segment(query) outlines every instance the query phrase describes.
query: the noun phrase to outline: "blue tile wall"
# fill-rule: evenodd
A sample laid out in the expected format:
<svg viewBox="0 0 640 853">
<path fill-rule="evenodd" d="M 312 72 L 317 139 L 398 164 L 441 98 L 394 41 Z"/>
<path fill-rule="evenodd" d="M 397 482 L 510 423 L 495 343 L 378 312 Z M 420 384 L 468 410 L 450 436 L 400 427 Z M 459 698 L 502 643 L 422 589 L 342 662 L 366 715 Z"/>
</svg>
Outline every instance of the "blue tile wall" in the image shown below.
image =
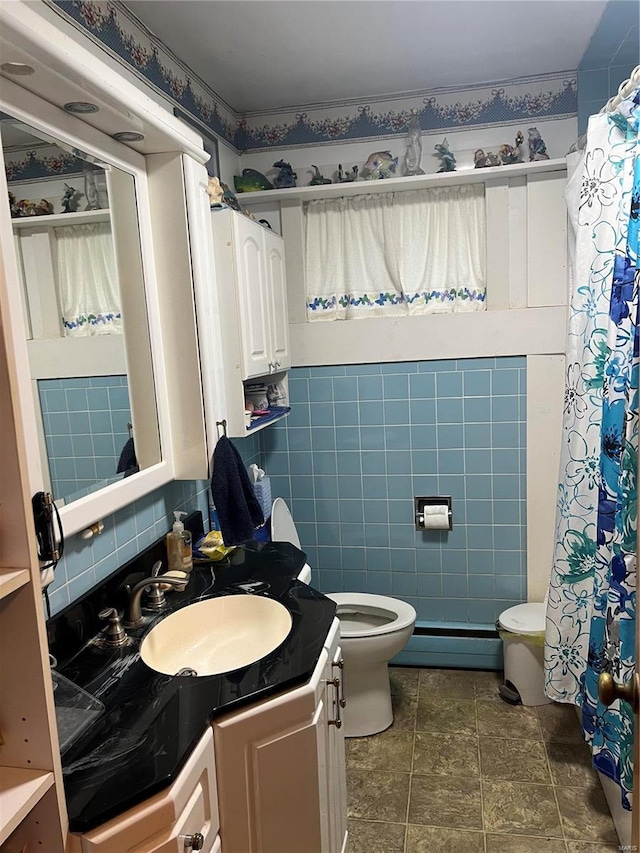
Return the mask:
<svg viewBox="0 0 640 853">
<path fill-rule="evenodd" d="M 526 397 L 525 357 L 492 358 L 294 369 L 289 373 L 291 416 L 261 432 L 262 464 L 270 475 L 273 494 L 288 500 L 314 575 L 314 584 L 324 591 L 366 591 L 400 597 L 415 605 L 420 620 L 491 624 L 503 609 L 526 600 Z M 453 531 L 417 532 L 414 526 L 413 495 L 452 495 L 454 524 Z"/>
<path fill-rule="evenodd" d="M 173 510 L 193 511 L 197 509 L 202 512 L 206 531 L 208 529 L 209 509 L 209 481 L 174 481 L 102 520 L 105 526 L 103 533 L 86 541 L 77 536 L 72 537 L 65 543 L 65 553 L 56 570 L 54 582 L 49 589 L 51 611 L 55 614 L 103 580 L 114 571 L 168 532 L 174 519 Z M 234 442 L 246 466 L 252 463 L 261 464 L 259 433 Z"/>
<path fill-rule="evenodd" d="M 629 77 L 630 73 L 640 60 L 640 37 L 638 3 L 627 0 L 611 0 L 606 7 L 598 27 L 593 36 L 578 67 L 578 113 L 579 135 L 586 131 L 589 116 L 598 112 L 609 98 L 615 95 L 621 82 Z"/>
<path fill-rule="evenodd" d="M 65 554 L 56 569 L 54 582 L 48 589 L 52 614 L 58 612 L 106 578 L 114 571 L 168 532 L 174 519 L 173 510 L 189 511 L 202 510 L 204 519 L 208 519 L 207 481 L 173 481 L 110 516 L 103 518 L 105 531 L 89 540 L 83 540 L 78 535 L 69 538 L 65 545 Z"/>
<path fill-rule="evenodd" d="M 67 498 L 75 493 L 87 490 L 98 481 L 115 480 L 120 454 L 129 437 L 127 425 L 131 420 L 127 375 L 39 380 L 38 387 L 53 495 L 57 498 Z"/>
</svg>

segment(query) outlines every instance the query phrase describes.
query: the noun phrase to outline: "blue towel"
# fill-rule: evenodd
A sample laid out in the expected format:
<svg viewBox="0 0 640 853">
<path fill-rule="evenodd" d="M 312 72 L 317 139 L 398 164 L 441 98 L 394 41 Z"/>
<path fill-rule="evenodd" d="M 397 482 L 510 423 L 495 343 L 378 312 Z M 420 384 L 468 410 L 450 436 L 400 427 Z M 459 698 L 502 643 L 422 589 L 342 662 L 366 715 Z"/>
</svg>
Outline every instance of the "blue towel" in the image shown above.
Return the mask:
<svg viewBox="0 0 640 853">
<path fill-rule="evenodd" d="M 123 473 L 125 478 L 139 471 L 139 466 L 137 461 L 135 451 L 134 440 L 131 436 L 125 444 L 121 452 L 116 473 Z"/>
<path fill-rule="evenodd" d="M 239 453 L 227 437 L 223 436 L 217 443 L 213 456 L 213 468 L 211 487 L 213 499 L 218 515 L 224 543 L 228 546 L 241 544 L 253 538 L 254 530 L 264 523 L 264 518 L 247 473 Z"/>
</svg>

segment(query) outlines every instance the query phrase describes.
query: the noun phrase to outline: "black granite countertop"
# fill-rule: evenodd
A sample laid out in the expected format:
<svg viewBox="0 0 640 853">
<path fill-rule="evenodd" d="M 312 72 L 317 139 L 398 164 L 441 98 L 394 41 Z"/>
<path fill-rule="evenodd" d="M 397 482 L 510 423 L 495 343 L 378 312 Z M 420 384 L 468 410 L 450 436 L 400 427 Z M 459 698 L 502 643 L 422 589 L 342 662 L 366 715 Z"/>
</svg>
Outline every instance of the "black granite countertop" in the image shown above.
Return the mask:
<svg viewBox="0 0 640 853">
<path fill-rule="evenodd" d="M 316 664 L 336 611 L 334 602 L 296 579 L 306 561 L 303 553 L 288 543 L 270 543 L 235 551 L 227 568 L 195 567 L 186 591 L 167 593 L 168 608 L 138 631 L 129 632 L 134 639 L 131 646 L 114 651 L 103 650 L 91 638 L 59 666 L 59 672 L 103 701 L 106 712 L 63 757 L 64 781 L 71 831 L 85 832 L 148 798 L 171 783 L 210 722 L 216 716 L 308 680 Z M 246 594 L 233 585 L 249 580 L 264 581 L 268 586 L 259 593 L 280 601 L 292 614 L 292 628 L 284 644 L 253 665 L 229 673 L 205 677 L 166 676 L 153 671 L 139 658 L 140 641 L 156 622 L 183 606 L 219 595 Z M 53 650 L 59 654 L 67 639 L 72 618 L 55 624 Z"/>
</svg>

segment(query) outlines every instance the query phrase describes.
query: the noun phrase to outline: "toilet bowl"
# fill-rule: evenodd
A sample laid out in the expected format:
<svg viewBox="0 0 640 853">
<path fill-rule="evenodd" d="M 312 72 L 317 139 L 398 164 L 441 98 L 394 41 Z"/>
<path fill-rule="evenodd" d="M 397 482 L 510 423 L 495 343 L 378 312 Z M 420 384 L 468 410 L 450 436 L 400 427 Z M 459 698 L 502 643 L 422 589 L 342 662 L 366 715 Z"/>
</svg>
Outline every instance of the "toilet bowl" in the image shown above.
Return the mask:
<svg viewBox="0 0 640 853">
<path fill-rule="evenodd" d="M 327 596 L 336 603 L 344 662 L 344 682 L 346 705 L 343 711 L 343 724 L 345 737 L 357 737 L 371 735 L 388 728 L 393 721 L 388 666 L 388 661 L 403 649 L 412 634 L 416 618 L 415 609 L 407 603 L 391 597 L 362 593 L 332 593 Z M 300 549 L 300 541 L 288 505 L 278 497 L 272 505 L 271 528 L 273 541 L 287 541 Z"/>
</svg>

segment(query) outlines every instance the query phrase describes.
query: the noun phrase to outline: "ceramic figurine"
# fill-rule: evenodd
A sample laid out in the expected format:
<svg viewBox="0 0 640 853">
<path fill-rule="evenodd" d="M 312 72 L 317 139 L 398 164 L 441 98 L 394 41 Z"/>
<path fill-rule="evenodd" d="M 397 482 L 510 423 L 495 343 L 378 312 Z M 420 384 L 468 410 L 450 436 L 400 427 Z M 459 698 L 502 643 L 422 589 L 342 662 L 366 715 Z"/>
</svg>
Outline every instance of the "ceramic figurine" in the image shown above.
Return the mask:
<svg viewBox="0 0 640 853">
<path fill-rule="evenodd" d="M 292 169 L 291 165 L 283 160 L 279 160 L 273 164 L 274 168 L 278 168 L 280 171 L 274 180 L 275 187 L 280 189 L 287 188 L 295 188 L 297 175 Z"/>
<path fill-rule="evenodd" d="M 369 180 L 378 179 L 390 178 L 395 171 L 398 164 L 398 157 L 393 158 L 389 151 L 382 151 L 371 154 L 364 165 L 364 169 L 368 172 L 364 177 Z"/>
<path fill-rule="evenodd" d="M 518 131 L 516 135 L 515 142 L 515 148 L 517 159 L 514 161 L 518 163 L 524 162 L 524 136 L 522 132 Z"/>
<path fill-rule="evenodd" d="M 548 160 L 549 156 L 547 152 L 546 146 L 537 128 L 533 127 L 528 129 L 528 138 L 529 160 L 532 161 Z"/>
<path fill-rule="evenodd" d="M 404 159 L 403 166 L 403 172 L 404 176 L 424 175 L 424 170 L 421 169 L 420 164 L 422 153 L 422 140 L 421 142 L 422 131 L 419 118 L 416 111 L 414 110 L 408 126 L 408 131 L 407 148 Z"/>
<path fill-rule="evenodd" d="M 229 187 L 228 185 L 221 181 L 221 186 L 223 190 L 223 196 L 222 201 L 230 208 L 237 211 L 241 211 L 241 207 L 233 191 Z"/>
<path fill-rule="evenodd" d="M 210 206 L 213 207 L 222 204 L 224 196 L 224 190 L 220 182 L 219 178 L 214 176 L 215 177 L 209 177 L 206 192 L 210 200 Z"/>
<path fill-rule="evenodd" d="M 79 193 L 75 188 L 65 183 L 65 190 L 61 200 L 62 212 L 65 213 L 73 212 L 76 208 Z"/>
<path fill-rule="evenodd" d="M 474 153 L 474 168 L 483 168 L 487 166 L 487 156 L 483 149 L 477 149 Z"/>
<path fill-rule="evenodd" d="M 502 144 L 498 150 L 498 155 L 503 166 L 504 165 L 510 165 L 518 161 L 514 159 L 516 155 L 515 150 L 512 145 L 506 144 Z"/>
<path fill-rule="evenodd" d="M 318 167 L 312 164 L 311 168 L 315 170 L 315 173 L 309 184 L 311 186 L 330 184 L 332 183 L 331 178 L 325 178 L 321 173 Z"/>
<path fill-rule="evenodd" d="M 515 147 L 508 144 L 503 144 L 499 149 L 498 153 L 502 164 L 505 165 L 510 165 L 523 162 L 523 150 L 524 136 L 519 130 L 515 139 Z"/>
<path fill-rule="evenodd" d="M 53 214 L 53 206 L 48 200 L 44 199 L 40 199 L 34 206 L 36 215 L 48 215 Z"/>
<path fill-rule="evenodd" d="M 17 205 L 17 201 L 14 193 L 8 190 L 8 197 L 10 209 L 10 213 L 11 217 L 16 218 L 20 215 L 18 209 Z"/>
<path fill-rule="evenodd" d="M 456 160 L 453 154 L 449 149 L 447 139 L 445 138 L 442 144 L 435 144 L 435 152 L 433 156 L 437 156 L 441 162 L 441 168 L 437 170 L 438 173 L 454 171 L 456 170 Z"/>
<path fill-rule="evenodd" d="M 234 181 L 235 191 L 239 193 L 274 189 L 273 185 L 263 174 L 256 170 L 249 168 L 244 168 L 241 176 L 234 176 Z"/>
<path fill-rule="evenodd" d="M 83 169 L 84 177 L 84 194 L 87 200 L 85 210 L 97 210 L 101 209 L 99 190 L 96 180 L 94 169 L 88 166 Z"/>
<path fill-rule="evenodd" d="M 488 167 L 497 166 L 501 166 L 501 161 L 498 155 L 493 153 L 492 151 L 488 151 L 486 157 L 486 166 Z"/>
<path fill-rule="evenodd" d="M 351 171 L 344 172 L 341 164 L 339 164 L 338 169 L 336 174 L 338 183 L 348 182 L 352 182 L 357 180 L 358 174 L 358 166 L 355 164 Z"/>
</svg>

